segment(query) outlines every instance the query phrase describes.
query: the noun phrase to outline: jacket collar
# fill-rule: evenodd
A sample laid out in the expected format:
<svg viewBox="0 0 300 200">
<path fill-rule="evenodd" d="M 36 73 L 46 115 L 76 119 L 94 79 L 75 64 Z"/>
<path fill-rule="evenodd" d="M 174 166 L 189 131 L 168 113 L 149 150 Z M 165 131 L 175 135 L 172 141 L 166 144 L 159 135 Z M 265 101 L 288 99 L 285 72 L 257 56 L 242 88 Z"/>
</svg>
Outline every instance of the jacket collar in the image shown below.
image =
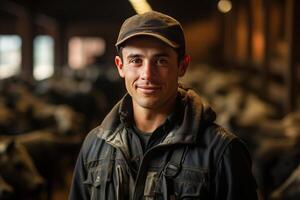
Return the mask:
<svg viewBox="0 0 300 200">
<path fill-rule="evenodd" d="M 203 133 L 203 129 L 208 123 L 212 123 L 216 118 L 216 114 L 212 109 L 207 103 L 203 101 L 197 93 L 190 89 L 186 90 L 186 89 L 179 88 L 178 92 L 183 106 L 183 116 L 181 121 L 177 125 L 167 136 L 163 142 L 169 144 L 189 144 L 196 143 Z"/>
<path fill-rule="evenodd" d="M 215 113 L 208 104 L 204 103 L 204 101 L 193 90 L 178 88 L 178 94 L 179 100 L 182 106 L 182 117 L 176 124 L 161 143 L 162 145 L 169 144 L 184 144 L 195 143 L 201 137 L 202 133 L 202 128 L 205 124 L 210 123 L 214 121 L 216 117 Z M 115 147 L 122 148 L 127 145 L 126 138 L 126 133 L 123 129 L 131 123 L 132 118 L 132 114 L 131 97 L 127 93 L 114 107 L 111 111 L 105 118 L 102 123 L 98 128 L 99 129 L 98 136 Z"/>
</svg>

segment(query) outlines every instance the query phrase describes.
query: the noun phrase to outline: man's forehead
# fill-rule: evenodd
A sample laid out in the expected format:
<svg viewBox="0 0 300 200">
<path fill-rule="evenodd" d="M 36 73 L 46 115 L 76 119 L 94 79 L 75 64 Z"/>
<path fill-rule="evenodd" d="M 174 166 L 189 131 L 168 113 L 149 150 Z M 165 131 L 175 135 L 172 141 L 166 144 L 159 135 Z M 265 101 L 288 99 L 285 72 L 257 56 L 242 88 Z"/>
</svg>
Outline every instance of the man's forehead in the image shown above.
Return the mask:
<svg viewBox="0 0 300 200">
<path fill-rule="evenodd" d="M 144 49 L 137 48 L 131 47 L 133 48 L 129 47 L 123 50 L 123 55 L 126 57 L 142 56 L 147 55 L 155 57 L 156 56 L 165 56 L 169 57 L 173 55 L 172 54 L 170 51 L 165 51 L 161 49 L 150 49 L 152 48 Z"/>
</svg>

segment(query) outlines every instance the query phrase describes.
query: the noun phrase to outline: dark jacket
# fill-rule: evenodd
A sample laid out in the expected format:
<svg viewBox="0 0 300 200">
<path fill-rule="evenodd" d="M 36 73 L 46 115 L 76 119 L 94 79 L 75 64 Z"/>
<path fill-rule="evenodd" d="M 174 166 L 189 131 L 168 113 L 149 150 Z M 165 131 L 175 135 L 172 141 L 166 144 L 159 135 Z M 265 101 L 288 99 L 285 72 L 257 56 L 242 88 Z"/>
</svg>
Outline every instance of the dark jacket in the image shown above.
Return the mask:
<svg viewBox="0 0 300 200">
<path fill-rule="evenodd" d="M 242 142 L 235 136 L 214 123 L 215 115 L 211 108 L 205 105 L 197 94 L 191 90 L 179 89 L 178 96 L 182 109 L 182 113 L 177 123 L 171 127 L 161 139 L 144 153 L 141 149 L 140 141 L 137 135 L 128 131 L 128 125 L 123 117 L 131 113 L 126 111 L 131 104 L 125 103 L 130 99 L 129 94 L 119 102 L 106 117 L 100 126 L 91 131 L 87 136 L 80 152 L 76 165 L 69 198 L 70 200 L 101 199 L 122 199 L 126 200 L 153 199 L 194 199 L 245 200 L 257 200 L 256 189 L 256 184 L 251 172 L 251 159 L 247 150 Z"/>
</svg>

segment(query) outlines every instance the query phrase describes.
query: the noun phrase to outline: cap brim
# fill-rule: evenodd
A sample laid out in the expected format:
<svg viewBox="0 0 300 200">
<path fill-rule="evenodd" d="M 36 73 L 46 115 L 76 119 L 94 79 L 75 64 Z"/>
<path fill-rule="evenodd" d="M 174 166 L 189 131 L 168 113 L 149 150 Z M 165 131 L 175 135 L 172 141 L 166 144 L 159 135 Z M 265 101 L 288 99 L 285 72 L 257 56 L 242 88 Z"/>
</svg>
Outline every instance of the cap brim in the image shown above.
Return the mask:
<svg viewBox="0 0 300 200">
<path fill-rule="evenodd" d="M 135 33 L 128 36 L 117 42 L 115 45 L 117 48 L 123 43 L 129 39 L 137 36 L 151 36 L 156 38 L 162 41 L 168 45 L 174 48 L 178 48 L 179 46 L 179 45 L 169 40 L 161 35 L 155 33 L 143 32 L 138 32 L 140 33 Z"/>
</svg>

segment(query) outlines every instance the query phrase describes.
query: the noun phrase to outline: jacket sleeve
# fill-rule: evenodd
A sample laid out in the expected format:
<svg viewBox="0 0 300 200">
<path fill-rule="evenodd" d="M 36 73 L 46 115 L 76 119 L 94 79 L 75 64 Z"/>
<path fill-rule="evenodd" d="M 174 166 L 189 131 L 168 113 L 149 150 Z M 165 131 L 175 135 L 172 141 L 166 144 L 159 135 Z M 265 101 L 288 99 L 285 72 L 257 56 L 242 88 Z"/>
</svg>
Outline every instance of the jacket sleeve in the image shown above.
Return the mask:
<svg viewBox="0 0 300 200">
<path fill-rule="evenodd" d="M 75 167 L 73 173 L 73 177 L 70 190 L 69 196 L 69 200 L 86 200 L 90 199 L 90 190 L 88 185 L 83 183 L 87 178 L 87 173 L 86 162 L 88 149 L 91 147 L 91 141 L 93 141 L 95 137 L 93 133 L 89 133 L 91 134 L 88 134 L 83 143 L 77 159 Z"/>
<path fill-rule="evenodd" d="M 214 199 L 221 200 L 258 200 L 256 182 L 251 170 L 251 158 L 247 149 L 243 143 L 238 139 L 234 139 L 225 149 L 217 165 L 217 169 L 215 179 L 216 198 Z"/>
<path fill-rule="evenodd" d="M 83 148 L 82 148 L 77 159 L 77 161 L 74 169 L 72 182 L 71 185 L 69 196 L 69 200 L 86 200 L 90 199 L 89 188 L 83 183 L 86 179 L 87 170 L 86 169 L 84 163 Z"/>
</svg>

